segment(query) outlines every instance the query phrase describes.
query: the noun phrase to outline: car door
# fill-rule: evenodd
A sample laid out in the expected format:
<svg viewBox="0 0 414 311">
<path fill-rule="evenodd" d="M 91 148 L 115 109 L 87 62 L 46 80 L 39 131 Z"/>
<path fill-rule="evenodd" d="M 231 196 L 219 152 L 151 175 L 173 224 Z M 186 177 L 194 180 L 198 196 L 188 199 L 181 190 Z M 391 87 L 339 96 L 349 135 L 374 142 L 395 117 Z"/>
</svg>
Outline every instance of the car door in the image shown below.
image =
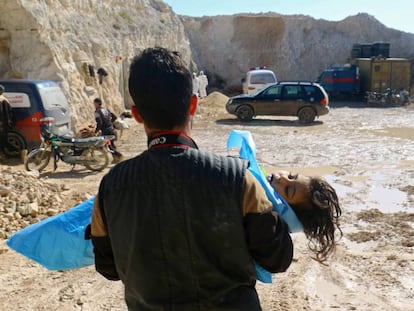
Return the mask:
<svg viewBox="0 0 414 311">
<path fill-rule="evenodd" d="M 254 105 L 255 107 L 255 115 L 271 115 L 276 113 L 279 109 L 280 100 L 281 96 L 281 85 L 274 85 L 269 87 L 268 87 L 261 92 L 256 96 Z"/>
<path fill-rule="evenodd" d="M 302 88 L 299 84 L 295 85 L 283 85 L 281 101 L 279 115 L 286 116 L 296 116 L 297 112 L 304 104 Z"/>
</svg>

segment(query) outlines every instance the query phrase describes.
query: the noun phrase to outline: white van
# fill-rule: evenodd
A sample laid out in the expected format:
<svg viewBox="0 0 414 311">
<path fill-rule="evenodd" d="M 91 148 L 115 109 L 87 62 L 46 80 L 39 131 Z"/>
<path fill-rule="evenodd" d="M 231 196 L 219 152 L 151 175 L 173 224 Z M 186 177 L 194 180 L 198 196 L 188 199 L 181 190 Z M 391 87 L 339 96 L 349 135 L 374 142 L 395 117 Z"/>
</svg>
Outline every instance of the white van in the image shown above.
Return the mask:
<svg viewBox="0 0 414 311">
<path fill-rule="evenodd" d="M 250 94 L 255 92 L 261 89 L 270 84 L 277 83 L 277 79 L 275 73 L 271 70 L 260 68 L 255 68 L 250 70 L 246 73 L 246 77 L 242 79 L 243 94 Z"/>
</svg>

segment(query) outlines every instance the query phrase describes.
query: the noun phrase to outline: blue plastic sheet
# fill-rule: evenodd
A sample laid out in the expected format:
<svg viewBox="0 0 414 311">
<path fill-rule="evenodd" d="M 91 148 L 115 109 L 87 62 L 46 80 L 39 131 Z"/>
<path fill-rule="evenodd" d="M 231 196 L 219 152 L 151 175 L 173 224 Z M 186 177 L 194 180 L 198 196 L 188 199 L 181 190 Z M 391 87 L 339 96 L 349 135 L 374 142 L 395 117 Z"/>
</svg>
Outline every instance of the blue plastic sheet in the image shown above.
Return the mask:
<svg viewBox="0 0 414 311">
<path fill-rule="evenodd" d="M 228 138 L 227 145 L 227 152 L 230 153 L 232 149 L 239 149 L 239 156 L 244 159 L 249 160 L 249 170 L 261 184 L 265 191 L 268 198 L 273 203 L 273 208 L 288 225 L 290 232 L 297 232 L 302 231 L 303 228 L 301 223 L 292 209 L 284 199 L 272 188 L 263 172 L 258 165 L 256 158 L 256 147 L 250 132 L 248 131 L 236 130 L 232 130 Z M 258 280 L 259 280 L 265 283 L 271 283 L 272 281 L 271 273 L 256 263 L 256 269 Z"/>
<path fill-rule="evenodd" d="M 93 246 L 91 240 L 85 240 L 85 230 L 87 226 L 91 221 L 94 198 L 92 198 L 63 213 L 49 218 L 29 226 L 17 232 L 7 240 L 7 245 L 14 250 L 29 258 L 50 270 L 63 270 L 76 269 L 94 264 L 94 259 Z"/>
<path fill-rule="evenodd" d="M 10 248 L 35 261 L 50 270 L 67 270 L 80 268 L 94 264 L 94 259 L 93 246 L 91 240 L 85 240 L 84 236 L 86 227 L 91 221 L 94 197 L 84 202 L 63 213 L 29 226 L 17 232 L 8 239 L 7 244 Z M 250 164 L 249 169 L 263 187 L 276 212 L 281 216 L 288 225 L 291 232 L 297 232 L 302 230 L 302 226 L 300 222 L 293 211 L 283 198 L 271 187 L 256 161 L 256 146 L 249 131 L 233 130 L 230 134 L 227 143 L 227 150 L 234 148 L 238 148 L 240 157 L 249 160 Z M 258 279 L 265 283 L 272 283 L 271 273 L 256 264 L 256 268 Z"/>
</svg>

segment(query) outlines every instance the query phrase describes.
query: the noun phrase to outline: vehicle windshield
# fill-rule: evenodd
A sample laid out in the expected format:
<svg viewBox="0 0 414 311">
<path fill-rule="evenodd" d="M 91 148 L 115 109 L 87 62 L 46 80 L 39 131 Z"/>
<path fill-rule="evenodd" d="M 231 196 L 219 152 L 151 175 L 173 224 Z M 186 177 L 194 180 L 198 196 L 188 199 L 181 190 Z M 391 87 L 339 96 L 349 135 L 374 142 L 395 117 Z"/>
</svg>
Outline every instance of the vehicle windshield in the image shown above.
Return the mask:
<svg viewBox="0 0 414 311">
<path fill-rule="evenodd" d="M 61 107 L 66 109 L 67 110 L 69 109 L 69 105 L 66 98 L 64 94 L 59 86 L 46 86 L 48 87 L 43 87 L 39 88 L 39 92 L 45 109 L 48 110 L 58 107 Z"/>
<path fill-rule="evenodd" d="M 261 88 L 256 90 L 252 93 L 251 94 L 247 94 L 249 95 L 247 96 L 254 97 L 264 92 L 262 91 L 265 89 Z"/>
<path fill-rule="evenodd" d="M 257 73 L 259 74 L 254 74 L 252 75 L 250 80 L 251 84 L 264 84 L 275 83 L 275 77 L 270 73 Z"/>
<path fill-rule="evenodd" d="M 263 96 L 276 95 L 280 95 L 280 90 L 281 90 L 280 86 L 275 85 L 269 87 L 261 88 L 250 94 L 248 95 L 252 97 L 259 96 Z"/>
<path fill-rule="evenodd" d="M 263 95 L 266 96 L 276 96 L 281 95 L 281 87 L 277 85 L 275 86 L 273 86 L 269 87 L 263 91 Z"/>
</svg>

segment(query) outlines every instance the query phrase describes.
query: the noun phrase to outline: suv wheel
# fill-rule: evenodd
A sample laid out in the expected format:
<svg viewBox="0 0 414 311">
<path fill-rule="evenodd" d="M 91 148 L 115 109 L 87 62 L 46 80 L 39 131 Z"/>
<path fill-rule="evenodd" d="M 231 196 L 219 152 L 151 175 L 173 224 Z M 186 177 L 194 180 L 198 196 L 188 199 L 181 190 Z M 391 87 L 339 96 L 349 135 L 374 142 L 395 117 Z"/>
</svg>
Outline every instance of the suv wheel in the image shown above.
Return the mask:
<svg viewBox="0 0 414 311">
<path fill-rule="evenodd" d="M 253 110 L 250 106 L 244 105 L 242 105 L 237 109 L 236 114 L 239 120 L 242 121 L 250 121 L 253 117 Z"/>
<path fill-rule="evenodd" d="M 308 107 L 304 107 L 306 108 L 302 108 L 298 113 L 298 117 L 300 122 L 303 123 L 307 123 L 305 124 L 312 123 L 315 119 L 316 115 L 315 111 L 312 108 Z"/>
</svg>

